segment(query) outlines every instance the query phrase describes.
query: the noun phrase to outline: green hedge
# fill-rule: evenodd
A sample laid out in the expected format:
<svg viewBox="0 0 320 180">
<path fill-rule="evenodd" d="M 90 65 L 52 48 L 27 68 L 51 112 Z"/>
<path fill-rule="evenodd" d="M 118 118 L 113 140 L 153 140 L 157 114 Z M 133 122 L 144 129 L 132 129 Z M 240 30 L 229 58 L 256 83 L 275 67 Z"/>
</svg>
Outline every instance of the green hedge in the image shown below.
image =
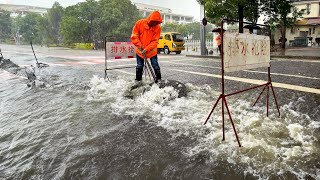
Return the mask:
<svg viewBox="0 0 320 180">
<path fill-rule="evenodd" d="M 93 49 L 93 43 L 75 43 L 71 44 L 60 44 L 60 46 L 74 49 L 78 49 L 91 50 Z M 60 47 L 55 44 L 49 44 L 49 47 Z"/>
<path fill-rule="evenodd" d="M 73 48 L 78 49 L 83 49 L 92 50 L 94 46 L 93 47 L 93 43 L 76 43 L 72 45 L 75 47 Z"/>
</svg>

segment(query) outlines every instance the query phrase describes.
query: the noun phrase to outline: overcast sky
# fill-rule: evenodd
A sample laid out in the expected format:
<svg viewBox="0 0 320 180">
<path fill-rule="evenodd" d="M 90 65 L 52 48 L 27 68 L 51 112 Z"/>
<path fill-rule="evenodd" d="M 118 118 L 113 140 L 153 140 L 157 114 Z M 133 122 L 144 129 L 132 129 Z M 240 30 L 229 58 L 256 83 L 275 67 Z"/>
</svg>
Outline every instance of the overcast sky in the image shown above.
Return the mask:
<svg viewBox="0 0 320 180">
<path fill-rule="evenodd" d="M 133 0 L 131 1 L 141 3 L 171 8 L 174 13 L 176 13 L 186 15 L 190 15 L 195 17 L 195 21 L 200 19 L 200 7 L 196 0 Z M 10 4 L 15 4 L 28 5 L 44 7 L 51 7 L 54 2 L 57 1 L 64 7 L 76 4 L 78 2 L 82 2 L 86 0 L 0 0 L 0 5 L 1 3 Z"/>
</svg>

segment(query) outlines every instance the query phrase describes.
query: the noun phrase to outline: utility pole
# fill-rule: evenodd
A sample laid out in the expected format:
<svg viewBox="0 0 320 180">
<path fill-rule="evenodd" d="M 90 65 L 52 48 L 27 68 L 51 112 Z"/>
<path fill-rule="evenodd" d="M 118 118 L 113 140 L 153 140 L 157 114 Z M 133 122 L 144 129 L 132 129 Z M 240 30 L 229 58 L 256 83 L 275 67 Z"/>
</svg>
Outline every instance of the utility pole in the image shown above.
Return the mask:
<svg viewBox="0 0 320 180">
<path fill-rule="evenodd" d="M 200 7 L 200 18 L 202 21 L 201 25 L 200 26 L 200 43 L 201 55 L 207 55 L 206 44 L 206 32 L 205 25 L 204 21 L 206 21 L 205 18 L 205 6 L 204 4 L 206 3 L 202 3 Z M 205 0 L 201 1 L 203 2 Z"/>
<path fill-rule="evenodd" d="M 20 45 L 20 29 L 18 26 L 16 34 L 16 45 Z"/>
<path fill-rule="evenodd" d="M 243 5 L 239 2 L 238 3 L 238 10 L 239 24 L 239 33 L 243 33 L 243 25 L 244 13 L 244 9 Z"/>
</svg>

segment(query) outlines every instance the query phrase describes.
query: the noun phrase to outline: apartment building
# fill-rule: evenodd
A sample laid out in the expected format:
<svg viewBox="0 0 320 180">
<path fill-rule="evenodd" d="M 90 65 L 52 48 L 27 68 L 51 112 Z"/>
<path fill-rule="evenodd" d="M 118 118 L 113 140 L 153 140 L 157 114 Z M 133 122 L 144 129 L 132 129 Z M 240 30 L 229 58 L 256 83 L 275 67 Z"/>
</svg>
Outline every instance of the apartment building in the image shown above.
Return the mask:
<svg viewBox="0 0 320 180">
<path fill-rule="evenodd" d="M 162 7 L 139 3 L 134 3 L 140 12 L 143 16 L 143 17 L 147 17 L 148 15 L 154 11 L 158 11 L 161 13 L 163 21 L 163 24 L 167 23 L 171 23 L 175 22 L 181 24 L 190 23 L 194 22 L 194 17 L 192 16 L 183 15 L 175 13 L 169 8 Z"/>
</svg>

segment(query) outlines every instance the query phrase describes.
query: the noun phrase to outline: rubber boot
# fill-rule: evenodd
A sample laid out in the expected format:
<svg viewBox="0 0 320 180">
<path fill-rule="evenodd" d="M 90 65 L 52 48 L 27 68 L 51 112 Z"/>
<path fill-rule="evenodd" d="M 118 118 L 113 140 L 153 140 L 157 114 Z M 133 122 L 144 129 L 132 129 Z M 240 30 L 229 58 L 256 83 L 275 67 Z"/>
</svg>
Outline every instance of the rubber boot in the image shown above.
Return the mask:
<svg viewBox="0 0 320 180">
<path fill-rule="evenodd" d="M 142 79 L 143 71 L 144 70 L 140 68 L 136 68 L 136 81 L 141 81 Z"/>
<path fill-rule="evenodd" d="M 157 78 L 156 82 L 161 81 L 161 71 L 159 70 L 155 70 L 156 80 Z"/>
</svg>

